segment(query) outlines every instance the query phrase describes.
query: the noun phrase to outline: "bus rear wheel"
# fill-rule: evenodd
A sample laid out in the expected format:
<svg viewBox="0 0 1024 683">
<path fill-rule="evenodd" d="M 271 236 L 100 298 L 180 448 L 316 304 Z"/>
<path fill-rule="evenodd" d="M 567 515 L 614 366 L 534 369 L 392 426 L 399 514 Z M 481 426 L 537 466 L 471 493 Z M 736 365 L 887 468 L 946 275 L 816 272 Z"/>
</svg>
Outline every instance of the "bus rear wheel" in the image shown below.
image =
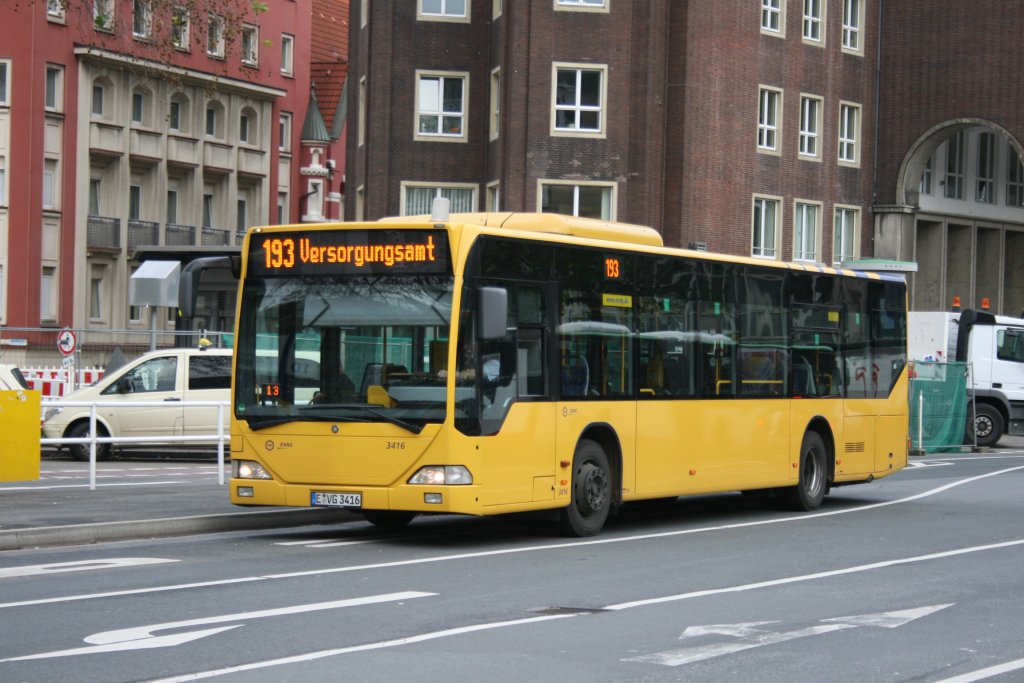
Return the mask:
<svg viewBox="0 0 1024 683">
<path fill-rule="evenodd" d="M 611 472 L 608 458 L 604 450 L 596 441 L 581 438 L 574 453 L 571 486 L 571 500 L 569 506 L 561 510 L 559 521 L 560 530 L 567 535 L 580 537 L 593 535 L 601 530 L 609 514 L 612 499 Z"/>
<path fill-rule="evenodd" d="M 392 530 L 404 528 L 416 517 L 416 513 L 408 512 L 384 510 L 364 510 L 363 514 L 366 520 L 375 526 L 384 529 Z"/>
<path fill-rule="evenodd" d="M 826 464 L 827 449 L 821 436 L 817 432 L 809 431 L 804 436 L 801 447 L 799 471 L 799 479 L 796 486 L 776 489 L 776 497 L 785 509 L 808 511 L 815 510 L 821 505 L 828 487 L 827 482 L 828 472 Z"/>
</svg>

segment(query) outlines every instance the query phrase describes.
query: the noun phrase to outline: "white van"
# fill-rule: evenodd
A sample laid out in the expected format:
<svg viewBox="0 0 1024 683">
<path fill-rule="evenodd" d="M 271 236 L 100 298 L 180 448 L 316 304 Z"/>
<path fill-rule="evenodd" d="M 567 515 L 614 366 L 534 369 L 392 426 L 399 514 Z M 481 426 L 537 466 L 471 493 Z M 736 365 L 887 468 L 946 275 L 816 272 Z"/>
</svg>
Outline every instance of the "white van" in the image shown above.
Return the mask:
<svg viewBox="0 0 1024 683">
<path fill-rule="evenodd" d="M 12 390 L 14 391 L 31 389 L 24 376 L 18 367 L 13 364 L 0 364 L 0 390 Z"/>
<path fill-rule="evenodd" d="M 217 435 L 217 406 L 187 407 L 182 402 L 230 401 L 231 371 L 231 349 L 177 348 L 146 353 L 134 361 L 110 373 L 94 384 L 65 396 L 63 400 L 114 403 L 96 408 L 98 436 L 159 438 L 173 436 Z M 90 406 L 72 406 L 44 408 L 42 433 L 45 438 L 83 438 L 89 435 Z M 77 460 L 89 460 L 89 444 L 68 444 L 69 451 Z M 110 458 L 112 444 L 97 444 L 97 459 Z M 226 405 L 222 410 L 225 434 L 229 429 L 229 410 Z M 140 401 L 160 401 L 167 405 L 156 407 L 134 405 Z M 178 442 L 177 447 L 217 442 Z M 146 444 L 132 444 L 132 448 Z"/>
</svg>

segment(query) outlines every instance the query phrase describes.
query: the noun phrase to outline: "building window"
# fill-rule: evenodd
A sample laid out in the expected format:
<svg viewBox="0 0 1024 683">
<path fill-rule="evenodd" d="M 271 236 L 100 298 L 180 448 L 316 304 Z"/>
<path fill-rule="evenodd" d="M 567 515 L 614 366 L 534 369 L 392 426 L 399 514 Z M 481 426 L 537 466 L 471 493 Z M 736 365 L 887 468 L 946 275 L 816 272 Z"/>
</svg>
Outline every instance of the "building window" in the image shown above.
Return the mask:
<svg viewBox="0 0 1024 683">
<path fill-rule="evenodd" d="M 149 39 L 151 36 L 152 20 L 152 13 L 150 0 L 134 0 L 133 5 L 133 37 L 140 39 Z"/>
<path fill-rule="evenodd" d="M 1024 163 L 1013 145 L 1009 146 L 1006 189 L 1006 205 L 1016 207 L 1024 207 Z"/>
<path fill-rule="evenodd" d="M 236 230 L 238 234 L 243 234 L 249 228 L 248 203 L 246 199 L 238 199 L 236 207 Z"/>
<path fill-rule="evenodd" d="M 995 134 L 991 132 L 981 132 L 978 136 L 976 202 L 995 204 Z"/>
<path fill-rule="evenodd" d="M 95 116 L 104 116 L 104 86 L 99 83 L 93 83 L 92 90 L 91 113 Z"/>
<path fill-rule="evenodd" d="M 761 31 L 764 32 L 779 35 L 784 35 L 784 18 L 785 0 L 761 0 Z"/>
<path fill-rule="evenodd" d="M 858 143 L 860 123 L 860 106 L 841 102 L 840 109 L 839 132 L 839 147 L 838 158 L 840 163 L 846 165 L 855 165 L 859 163 L 859 147 Z"/>
<path fill-rule="evenodd" d="M 42 208 L 50 210 L 59 208 L 59 188 L 58 165 L 57 160 L 51 159 L 45 159 L 44 164 L 42 190 Z"/>
<path fill-rule="evenodd" d="M 91 272 L 89 298 L 89 316 L 91 321 L 102 321 L 104 312 L 103 299 L 104 299 L 103 282 L 103 267 L 94 266 Z"/>
<path fill-rule="evenodd" d="M 603 85 L 607 67 L 594 68 L 593 65 L 581 66 L 555 64 L 553 83 L 553 131 L 562 134 L 583 134 L 587 136 L 603 135 L 603 112 L 605 100 L 605 89 Z"/>
<path fill-rule="evenodd" d="M 417 19 L 428 21 L 452 21 L 465 22 L 469 21 L 468 6 L 467 0 L 418 0 L 418 8 Z"/>
<path fill-rule="evenodd" d="M 492 5 L 492 19 L 496 19 L 502 15 L 503 9 L 503 0 L 493 0 Z"/>
<path fill-rule="evenodd" d="M 56 283 L 56 269 L 52 267 L 42 267 L 40 286 L 40 318 L 44 321 L 52 321 L 56 319 L 56 296 L 57 292 Z"/>
<path fill-rule="evenodd" d="M 217 14 L 210 14 L 208 19 L 207 32 L 207 54 L 212 57 L 222 59 L 224 55 L 225 46 L 224 31 L 225 19 Z"/>
<path fill-rule="evenodd" d="M 212 101 L 207 103 L 205 114 L 205 136 L 222 139 L 224 136 L 223 107 L 219 102 Z"/>
<path fill-rule="evenodd" d="M 140 185 L 133 184 L 129 186 L 129 209 L 128 216 L 129 220 L 139 220 L 141 216 L 142 189 Z"/>
<path fill-rule="evenodd" d="M 143 123 L 145 110 L 145 95 L 141 92 L 137 91 L 132 93 L 132 107 L 131 122 L 139 124 Z"/>
<path fill-rule="evenodd" d="M 97 178 L 91 178 L 89 183 L 88 206 L 88 216 L 100 216 L 101 204 L 101 180 Z"/>
<path fill-rule="evenodd" d="M 184 7 L 174 7 L 172 13 L 172 44 L 175 49 L 189 51 L 190 27 L 190 15 L 188 9 Z"/>
<path fill-rule="evenodd" d="M 0 156 L 0 206 L 3 206 L 7 204 L 7 195 L 6 172 L 6 160 L 4 156 Z"/>
<path fill-rule="evenodd" d="M 496 68 L 491 72 L 490 91 L 490 114 L 489 139 L 494 140 L 499 137 L 500 129 L 500 105 L 501 101 L 500 76 L 500 68 Z"/>
<path fill-rule="evenodd" d="M 410 182 L 401 184 L 401 197 L 402 215 L 422 215 L 431 213 L 433 200 L 438 197 L 443 197 L 450 200 L 450 213 L 471 212 L 476 210 L 476 185 L 445 184 L 444 185 L 415 183 Z"/>
<path fill-rule="evenodd" d="M 239 141 L 245 143 L 250 143 L 250 115 L 247 113 L 241 113 L 239 120 Z"/>
<path fill-rule="evenodd" d="M 294 37 L 287 34 L 282 34 L 281 39 L 281 61 L 280 70 L 282 74 L 289 76 L 293 74 L 293 63 Z"/>
<path fill-rule="evenodd" d="M 281 112 L 279 119 L 279 143 L 278 147 L 279 151 L 287 153 L 291 151 L 291 129 L 292 115 L 287 112 Z"/>
<path fill-rule="evenodd" d="M 820 210 L 818 205 L 798 202 L 795 204 L 794 227 L 794 243 L 793 258 L 797 261 L 817 261 L 819 228 L 819 216 Z"/>
<path fill-rule="evenodd" d="M 47 15 L 48 19 L 53 20 L 63 21 L 65 16 L 65 9 L 63 0 L 47 0 Z"/>
<path fill-rule="evenodd" d="M 366 27 L 368 23 L 369 13 L 369 5 L 372 0 L 354 0 L 360 3 L 360 28 Z"/>
<path fill-rule="evenodd" d="M 288 195 L 284 192 L 279 192 L 277 202 L 277 224 L 286 224 L 289 220 L 287 209 L 288 203 Z"/>
<path fill-rule="evenodd" d="M 47 66 L 45 74 L 45 109 L 52 111 L 61 111 L 63 100 L 63 71 L 61 67 L 57 66 Z"/>
<path fill-rule="evenodd" d="M 452 138 L 461 140 L 466 138 L 464 123 L 466 107 L 465 96 L 468 78 L 468 74 L 442 75 L 417 72 L 418 85 L 417 92 L 417 138 L 430 137 Z"/>
<path fill-rule="evenodd" d="M 949 138 L 946 145 L 946 171 L 944 195 L 946 198 L 963 199 L 965 137 L 963 131 L 958 131 Z"/>
<path fill-rule="evenodd" d="M 753 256 L 773 259 L 777 257 L 777 249 L 776 242 L 781 200 L 777 198 L 759 197 L 755 196 L 753 206 L 753 219 L 752 252 Z"/>
<path fill-rule="evenodd" d="M 857 256 L 857 247 L 859 240 L 859 220 L 860 212 L 858 208 L 837 206 L 835 209 L 833 231 L 833 262 L 838 265 L 846 261 L 855 260 Z"/>
<path fill-rule="evenodd" d="M 823 0 L 803 0 L 802 35 L 805 41 L 819 44 L 823 43 L 823 34 L 822 30 L 823 20 L 823 10 L 824 4 Z"/>
<path fill-rule="evenodd" d="M 781 114 L 780 110 L 781 96 L 781 91 L 762 87 L 759 92 L 758 125 L 757 146 L 760 151 L 778 151 L 778 136 Z"/>
<path fill-rule="evenodd" d="M 177 100 L 171 100 L 169 104 L 168 121 L 169 130 L 177 132 L 181 131 L 181 103 Z"/>
<path fill-rule="evenodd" d="M 10 62 L 6 60 L 0 60 L 0 105 L 7 105 L 10 103 L 10 99 L 8 79 L 8 75 L 10 67 Z"/>
<path fill-rule="evenodd" d="M 166 222 L 169 224 L 178 224 L 178 191 L 175 189 L 168 189 L 166 195 Z"/>
<path fill-rule="evenodd" d="M 923 170 L 919 189 L 919 193 L 923 195 L 932 195 L 933 165 L 934 155 L 928 159 Z"/>
<path fill-rule="evenodd" d="M 497 181 L 487 184 L 486 203 L 485 210 L 491 212 L 500 211 L 500 185 Z"/>
<path fill-rule="evenodd" d="M 362 77 L 359 82 L 358 101 L 357 143 L 357 146 L 362 146 L 365 141 L 366 122 L 367 100 L 367 86 L 366 77 Z"/>
<path fill-rule="evenodd" d="M 555 0 L 555 10 L 591 10 L 608 11 L 609 0 Z"/>
<path fill-rule="evenodd" d="M 112 32 L 114 23 L 114 0 L 93 0 L 93 13 L 94 27 L 98 30 Z"/>
<path fill-rule="evenodd" d="M 209 192 L 203 194 L 202 211 L 202 228 L 210 228 L 213 226 L 214 214 L 214 195 Z"/>
<path fill-rule="evenodd" d="M 242 29 L 241 46 L 241 61 L 248 66 L 258 66 L 258 49 L 259 45 L 258 38 L 258 27 L 250 25 L 244 25 Z"/>
<path fill-rule="evenodd" d="M 862 52 L 861 28 L 863 21 L 863 3 L 859 0 L 843 0 L 842 41 L 842 50 L 858 53 Z"/>
<path fill-rule="evenodd" d="M 538 196 L 539 202 L 539 211 L 606 220 L 616 220 L 616 187 L 614 183 L 579 183 L 544 180 L 540 180 Z"/>
<path fill-rule="evenodd" d="M 803 157 L 819 158 L 819 135 L 822 106 L 822 99 L 810 96 L 801 96 L 800 128 L 799 135 L 799 155 Z"/>
</svg>

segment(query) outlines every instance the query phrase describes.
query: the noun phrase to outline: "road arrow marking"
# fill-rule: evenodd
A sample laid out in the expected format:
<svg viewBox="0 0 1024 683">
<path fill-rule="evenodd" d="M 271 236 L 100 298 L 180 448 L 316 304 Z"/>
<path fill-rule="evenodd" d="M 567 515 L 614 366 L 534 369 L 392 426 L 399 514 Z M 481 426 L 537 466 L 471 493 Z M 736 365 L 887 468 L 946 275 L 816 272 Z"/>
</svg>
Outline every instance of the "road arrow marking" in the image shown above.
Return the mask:
<svg viewBox="0 0 1024 683">
<path fill-rule="evenodd" d="M 886 628 L 895 628 L 949 607 L 954 603 L 945 604 L 898 611 L 822 619 L 819 624 L 790 631 L 775 631 L 760 627 L 781 623 L 777 621 L 754 622 L 731 624 L 690 626 L 680 635 L 679 640 L 689 640 L 709 636 L 724 636 L 734 640 L 714 642 L 624 659 L 621 661 L 658 664 L 666 666 L 677 666 L 806 637 L 866 626 Z"/>
<path fill-rule="evenodd" d="M 114 630 L 93 634 L 84 639 L 90 646 L 3 659 L 0 663 L 81 655 L 175 646 L 245 625 L 240 623 L 217 628 L 182 632 L 171 635 L 156 636 L 153 632 L 230 622 L 236 622 L 278 616 L 405 600 L 438 595 L 434 593 L 407 591 L 403 592 L 325 602 L 217 616 Z"/>
</svg>

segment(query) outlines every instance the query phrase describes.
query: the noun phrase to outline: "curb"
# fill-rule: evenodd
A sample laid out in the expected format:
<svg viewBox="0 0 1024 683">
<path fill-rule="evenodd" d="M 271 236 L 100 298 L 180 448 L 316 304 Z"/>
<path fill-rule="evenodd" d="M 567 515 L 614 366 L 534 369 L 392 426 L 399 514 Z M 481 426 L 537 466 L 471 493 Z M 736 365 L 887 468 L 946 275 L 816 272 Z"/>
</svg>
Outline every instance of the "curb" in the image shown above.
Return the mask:
<svg viewBox="0 0 1024 683">
<path fill-rule="evenodd" d="M 178 517 L 18 529 L 0 532 L 0 551 L 64 545 L 79 545 L 118 541 L 224 532 L 339 523 L 350 520 L 338 516 L 337 511 L 297 509 L 293 510 L 273 510 L 186 517 Z"/>
</svg>

